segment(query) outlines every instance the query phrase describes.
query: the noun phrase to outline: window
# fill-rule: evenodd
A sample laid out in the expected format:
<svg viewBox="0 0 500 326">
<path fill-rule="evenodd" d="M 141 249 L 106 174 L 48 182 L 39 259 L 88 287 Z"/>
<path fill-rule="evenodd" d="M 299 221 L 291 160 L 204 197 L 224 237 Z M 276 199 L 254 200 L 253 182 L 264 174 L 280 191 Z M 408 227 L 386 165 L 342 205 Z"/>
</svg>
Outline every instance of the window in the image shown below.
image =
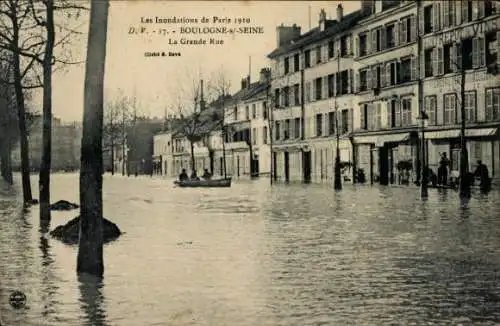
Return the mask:
<svg viewBox="0 0 500 326">
<path fill-rule="evenodd" d="M 317 100 L 321 100 L 322 98 L 322 78 L 320 77 L 315 80 L 315 99 Z"/>
<path fill-rule="evenodd" d="M 348 70 L 344 70 L 339 73 L 336 74 L 337 95 L 340 95 L 347 94 L 349 90 L 349 74 Z"/>
<path fill-rule="evenodd" d="M 412 62 L 411 58 L 406 58 L 402 59 L 399 65 L 399 80 L 401 83 L 405 83 L 411 81 L 412 79 Z"/>
<path fill-rule="evenodd" d="M 500 87 L 498 88 L 494 88 L 486 89 L 486 121 L 496 121 L 500 120 Z"/>
<path fill-rule="evenodd" d="M 293 87 L 294 95 L 294 105 L 300 105 L 300 88 L 299 84 L 295 84 Z"/>
<path fill-rule="evenodd" d="M 335 120 L 335 112 L 329 112 L 328 115 L 328 135 L 333 135 L 335 132 L 336 121 Z"/>
<path fill-rule="evenodd" d="M 456 109 L 457 111 L 456 102 L 456 95 L 454 94 L 445 94 L 443 99 L 444 103 L 443 102 L 444 108 L 444 124 L 446 125 L 455 124 L 456 122 Z"/>
<path fill-rule="evenodd" d="M 316 64 L 317 64 L 321 63 L 322 59 L 321 52 L 321 46 L 317 46 L 316 49 Z"/>
<path fill-rule="evenodd" d="M 276 121 L 275 124 L 275 140 L 280 140 L 280 131 L 281 133 L 280 126 L 280 121 Z"/>
<path fill-rule="evenodd" d="M 386 86 L 389 86 L 396 85 L 398 81 L 397 74 L 397 63 L 395 62 L 391 62 L 386 65 Z M 410 70 L 410 75 L 411 73 L 411 68 Z"/>
<path fill-rule="evenodd" d="M 487 33 L 485 36 L 485 47 L 486 65 L 489 66 L 494 64 L 498 64 L 500 63 L 498 50 L 500 47 L 498 42 L 500 42 L 497 37 L 498 32 L 490 32 L 492 33 Z"/>
<path fill-rule="evenodd" d="M 330 74 L 329 76 L 328 74 L 328 97 L 333 97 L 334 95 L 334 74 Z"/>
<path fill-rule="evenodd" d="M 345 109 L 341 111 L 341 128 L 340 133 L 343 134 L 347 133 L 349 130 L 349 110 L 347 109 Z"/>
<path fill-rule="evenodd" d="M 288 74 L 290 72 L 289 67 L 290 69 L 289 61 L 289 57 L 286 57 L 284 60 L 284 74 Z"/>
<path fill-rule="evenodd" d="M 465 95 L 464 108 L 465 106 L 465 121 L 468 122 L 475 122 L 476 118 L 476 94 L 475 90 L 470 92 L 466 92 Z"/>
<path fill-rule="evenodd" d="M 275 89 L 274 104 L 275 108 L 279 108 L 280 100 L 280 91 L 279 89 Z"/>
<path fill-rule="evenodd" d="M 450 73 L 454 71 L 454 67 L 453 65 L 455 58 L 452 57 L 452 53 L 453 45 L 451 44 L 445 44 L 443 48 L 443 55 L 444 59 L 443 62 L 444 68 L 444 72 L 445 74 Z"/>
<path fill-rule="evenodd" d="M 288 140 L 290 137 L 290 121 L 289 119 L 285 119 L 284 121 L 283 132 L 283 138 L 284 140 Z"/>
<path fill-rule="evenodd" d="M 446 27 L 451 27 L 451 26 L 455 25 L 455 2 L 453 1 L 443 1 L 442 6 L 443 4 L 443 26 Z"/>
<path fill-rule="evenodd" d="M 344 57 L 349 55 L 348 50 L 348 45 L 349 39 L 347 35 L 340 38 L 340 53 L 341 57 Z"/>
<path fill-rule="evenodd" d="M 334 45 L 334 41 L 332 40 L 328 42 L 328 58 L 333 58 L 335 56 Z"/>
<path fill-rule="evenodd" d="M 361 70 L 359 74 L 359 90 L 361 91 L 365 91 L 368 89 L 367 78 L 368 71 L 366 70 Z"/>
<path fill-rule="evenodd" d="M 246 106 L 245 109 L 245 118 L 246 120 L 250 120 L 250 113 L 249 106 Z"/>
<path fill-rule="evenodd" d="M 381 51 L 381 28 L 377 28 L 377 29 L 372 30 L 371 34 L 372 38 L 372 47 L 371 45 L 372 52 L 376 52 Z"/>
<path fill-rule="evenodd" d="M 425 7 L 424 8 L 424 33 L 427 34 L 431 33 L 433 31 L 432 27 L 433 23 L 433 5 L 429 5 Z"/>
<path fill-rule="evenodd" d="M 238 108 L 235 106 L 233 109 L 233 118 L 235 121 L 238 120 Z"/>
<path fill-rule="evenodd" d="M 410 126 L 412 123 L 412 103 L 411 98 L 406 98 L 401 101 L 401 126 Z"/>
<path fill-rule="evenodd" d="M 316 136 L 322 136 L 323 132 L 323 115 L 321 114 L 316 114 Z"/>
<path fill-rule="evenodd" d="M 263 119 L 268 119 L 268 111 L 267 102 L 265 101 L 263 102 L 262 103 L 262 109 L 263 107 L 262 113 Z"/>
<path fill-rule="evenodd" d="M 474 68 L 483 67 L 485 64 L 485 39 L 483 38 L 474 38 L 472 41 L 472 46 L 473 50 L 472 57 L 472 67 Z"/>
<path fill-rule="evenodd" d="M 267 126 L 264 126 L 263 129 L 263 144 L 267 144 L 268 142 L 268 130 Z"/>
<path fill-rule="evenodd" d="M 371 84 L 372 88 L 379 88 L 381 87 L 382 67 L 379 65 L 372 67 L 371 78 Z"/>
<path fill-rule="evenodd" d="M 468 38 L 470 39 L 466 39 L 462 40 L 460 48 L 461 52 L 461 59 L 462 57 L 461 65 L 462 69 L 472 69 L 473 67 L 473 55 L 476 55 L 476 52 L 473 53 L 473 38 Z"/>
<path fill-rule="evenodd" d="M 462 19 L 462 23 L 464 23 L 471 22 L 473 17 L 473 1 L 467 0 L 462 0 L 462 4 L 461 2 L 462 8 L 461 15 Z"/>
<path fill-rule="evenodd" d="M 257 144 L 257 140 L 258 136 L 257 133 L 256 128 L 252 128 L 252 132 L 251 136 L 252 140 L 252 144 L 255 145 Z"/>
<path fill-rule="evenodd" d="M 300 118 L 295 118 L 295 129 L 294 127 L 295 138 L 300 138 L 300 134 L 301 128 Z"/>
<path fill-rule="evenodd" d="M 431 125 L 436 125 L 437 123 L 437 96 L 433 95 L 431 96 L 426 96 L 424 100 L 424 105 L 425 111 L 428 116 L 428 124 Z"/>
<path fill-rule="evenodd" d="M 363 34 L 359 34 L 359 56 L 364 56 L 368 54 L 367 48 L 367 44 L 368 40 L 367 37 L 367 33 L 361 33 Z"/>
<path fill-rule="evenodd" d="M 252 104 L 252 119 L 256 119 L 257 118 L 256 105 L 257 104 Z"/>
<path fill-rule="evenodd" d="M 424 59 L 425 73 L 425 77 L 429 77 L 433 76 L 433 54 L 434 48 L 429 48 L 431 49 L 426 49 L 424 53 Z"/>
<path fill-rule="evenodd" d="M 300 70 L 300 58 L 298 53 L 294 55 L 294 71 L 296 72 Z"/>
<path fill-rule="evenodd" d="M 283 90 L 284 102 L 284 107 L 289 107 L 290 105 L 290 87 L 286 86 Z"/>
<path fill-rule="evenodd" d="M 495 6 L 495 4 L 493 0 L 484 0 L 484 13 L 485 17 L 488 17 L 495 14 L 499 14 L 498 9 L 498 2 Z"/>
<path fill-rule="evenodd" d="M 310 57 L 310 50 L 306 50 L 304 54 L 305 66 L 307 68 L 309 68 L 311 66 Z"/>
<path fill-rule="evenodd" d="M 393 24 L 386 26 L 385 33 L 386 31 L 386 43 L 385 48 L 388 49 L 392 48 L 396 46 L 396 40 L 395 29 L 395 25 Z"/>
<path fill-rule="evenodd" d="M 360 116 L 360 128 L 364 130 L 367 130 L 368 128 L 368 118 L 369 108 L 367 103 L 360 105 L 360 111 L 361 109 Z"/>
</svg>

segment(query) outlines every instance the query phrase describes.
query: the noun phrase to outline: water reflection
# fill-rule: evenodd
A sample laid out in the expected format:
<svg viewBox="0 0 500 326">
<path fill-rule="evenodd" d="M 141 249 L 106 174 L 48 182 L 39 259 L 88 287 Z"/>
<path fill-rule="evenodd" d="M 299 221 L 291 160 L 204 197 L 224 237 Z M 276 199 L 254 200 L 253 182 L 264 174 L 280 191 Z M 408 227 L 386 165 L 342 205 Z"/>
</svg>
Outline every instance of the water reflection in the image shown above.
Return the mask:
<svg viewBox="0 0 500 326">
<path fill-rule="evenodd" d="M 41 293 L 42 315 L 46 321 L 48 320 L 56 314 L 56 306 L 59 302 L 55 299 L 58 295 L 58 291 L 60 282 L 60 278 L 55 275 L 53 266 L 54 260 L 50 251 L 51 247 L 50 246 L 48 233 L 50 229 L 50 222 L 42 221 L 41 220 L 39 230 L 39 248 L 41 251 L 41 268 L 40 272 L 41 278 Z"/>
<path fill-rule="evenodd" d="M 106 326 L 111 325 L 106 321 L 106 316 L 104 298 L 102 292 L 103 286 L 102 279 L 88 274 L 80 274 L 78 277 L 80 296 L 79 302 L 84 316 L 85 325 L 92 326 Z"/>
</svg>

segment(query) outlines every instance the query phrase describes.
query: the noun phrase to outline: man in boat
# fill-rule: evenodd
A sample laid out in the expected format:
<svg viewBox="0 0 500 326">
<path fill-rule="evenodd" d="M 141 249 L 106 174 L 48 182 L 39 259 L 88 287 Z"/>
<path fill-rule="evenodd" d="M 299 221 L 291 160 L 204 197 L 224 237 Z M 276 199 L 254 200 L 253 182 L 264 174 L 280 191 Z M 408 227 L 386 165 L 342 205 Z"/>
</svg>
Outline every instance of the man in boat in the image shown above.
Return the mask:
<svg viewBox="0 0 500 326">
<path fill-rule="evenodd" d="M 196 170 L 193 170 L 191 175 L 190 178 L 192 180 L 200 180 L 200 179 L 197 175 Z"/>
<path fill-rule="evenodd" d="M 203 179 L 207 180 L 211 179 L 212 175 L 211 174 L 208 170 L 209 169 L 204 169 L 204 174 L 202 176 Z"/>
<path fill-rule="evenodd" d="M 182 171 L 179 176 L 179 181 L 184 181 L 189 179 L 185 169 L 182 169 Z"/>
</svg>

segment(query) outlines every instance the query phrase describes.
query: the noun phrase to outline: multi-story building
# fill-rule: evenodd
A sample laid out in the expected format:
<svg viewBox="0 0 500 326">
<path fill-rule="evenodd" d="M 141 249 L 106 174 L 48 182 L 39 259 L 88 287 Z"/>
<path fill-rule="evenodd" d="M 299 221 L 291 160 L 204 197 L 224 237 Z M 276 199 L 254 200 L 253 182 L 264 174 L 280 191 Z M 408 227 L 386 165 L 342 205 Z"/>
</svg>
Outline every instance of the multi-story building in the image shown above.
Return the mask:
<svg viewBox="0 0 500 326">
<path fill-rule="evenodd" d="M 269 109 L 268 105 L 269 99 L 269 91 L 271 72 L 267 67 L 260 70 L 260 76 L 258 81 L 251 83 L 249 77 L 243 78 L 241 84 L 241 89 L 233 95 L 225 107 L 224 122 L 226 131 L 225 138 L 225 148 L 227 149 L 226 160 L 226 167 L 228 172 L 235 177 L 244 176 L 250 176 L 269 175 L 271 166 L 270 162 L 271 154 L 270 155 Z"/>
<path fill-rule="evenodd" d="M 331 180 L 333 176 L 337 136 L 339 140 L 339 153 L 342 163 L 351 163 L 353 158 L 350 134 L 353 129 L 353 109 L 356 103 L 354 76 L 358 62 L 354 61 L 354 36 L 353 29 L 361 18 L 366 17 L 366 10 L 359 10 L 344 16 L 342 5 L 338 5 L 336 12 L 336 19 L 328 19 L 325 9 L 320 12 L 318 26 L 303 34 L 298 26 L 277 26 L 277 48 L 267 56 L 273 61 L 272 76 L 273 104 L 273 171 L 276 178 L 287 181 L 299 180 L 312 181 Z"/>
<path fill-rule="evenodd" d="M 500 82 L 497 74 L 498 68 L 500 6 L 497 1 L 376 1 L 364 2 L 370 9 L 370 16 L 358 22 L 356 29 L 356 61 L 361 65 L 356 74 L 359 103 L 354 114 L 354 132 L 355 164 L 357 168 L 363 169 L 368 180 L 385 184 L 415 181 L 419 179 L 420 162 L 425 162 L 436 173 L 441 154 L 446 153 L 451 160 L 451 176 L 458 176 L 460 142 L 462 66 L 464 70 L 464 97 L 467 147 L 470 161 L 481 159 L 488 167 L 494 178 L 499 178 L 500 170 L 498 155 L 500 151 L 497 129 L 500 121 Z M 427 117 L 425 126 L 426 151 L 422 159 L 421 142 L 422 117 Z M 403 162 L 408 162 L 405 169 Z"/>
</svg>

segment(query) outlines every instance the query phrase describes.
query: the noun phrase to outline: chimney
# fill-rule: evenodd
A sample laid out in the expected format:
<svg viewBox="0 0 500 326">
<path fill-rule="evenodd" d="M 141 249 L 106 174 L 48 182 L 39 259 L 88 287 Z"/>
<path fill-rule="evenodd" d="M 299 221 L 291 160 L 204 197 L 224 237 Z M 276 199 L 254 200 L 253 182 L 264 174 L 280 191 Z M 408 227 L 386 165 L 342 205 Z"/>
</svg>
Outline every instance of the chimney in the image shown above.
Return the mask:
<svg viewBox="0 0 500 326">
<path fill-rule="evenodd" d="M 241 82 L 241 89 L 243 90 L 247 88 L 248 88 L 248 77 L 246 77 L 242 79 Z"/>
<path fill-rule="evenodd" d="M 382 12 L 383 10 L 383 5 L 384 1 L 382 0 L 378 1 L 374 1 L 374 12 L 371 12 L 376 14 Z"/>
<path fill-rule="evenodd" d="M 271 70 L 268 68 L 262 68 L 260 72 L 260 78 L 259 82 L 263 84 L 266 83 L 268 83 L 270 80 L 271 74 Z"/>
<path fill-rule="evenodd" d="M 344 15 L 343 8 L 343 7 L 340 3 L 337 7 L 337 21 L 339 22 L 343 20 L 343 16 Z"/>
<path fill-rule="evenodd" d="M 319 23 L 320 31 L 324 31 L 325 30 L 326 20 L 326 13 L 324 9 L 321 9 L 319 15 Z"/>
<path fill-rule="evenodd" d="M 296 25 L 297 24 L 293 24 L 293 26 L 284 26 L 282 23 L 281 25 L 277 27 L 277 47 L 280 47 L 285 44 L 288 44 L 293 40 L 297 39 L 301 34 L 301 27 Z"/>
<path fill-rule="evenodd" d="M 361 7 L 362 11 L 365 11 L 371 14 L 374 12 L 374 0 L 362 0 L 361 3 Z"/>
</svg>

